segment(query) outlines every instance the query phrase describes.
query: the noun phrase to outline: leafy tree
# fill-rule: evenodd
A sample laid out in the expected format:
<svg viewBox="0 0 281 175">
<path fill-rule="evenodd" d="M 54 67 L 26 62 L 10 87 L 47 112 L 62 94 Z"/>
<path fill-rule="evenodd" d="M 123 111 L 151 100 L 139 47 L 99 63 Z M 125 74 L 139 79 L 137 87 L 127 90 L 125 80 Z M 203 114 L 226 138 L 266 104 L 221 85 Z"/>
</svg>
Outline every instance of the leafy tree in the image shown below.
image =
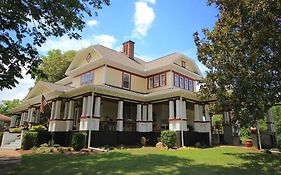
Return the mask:
<svg viewBox="0 0 281 175">
<path fill-rule="evenodd" d="M 60 37 L 66 34 L 71 38 L 80 39 L 79 31 L 82 31 L 85 25 L 84 18 L 85 15 L 91 16 L 96 13 L 96 9 L 101 9 L 103 4 L 109 5 L 110 0 L 70 0 L 64 1 L 42 0 L 20 0 L 14 1 L 6 0 L 2 0 L 0 4 L 0 90 L 7 88 L 11 88 L 18 84 L 18 78 L 24 78 L 21 74 L 21 68 L 28 69 L 27 73 L 30 74 L 37 71 L 37 66 L 41 63 L 36 47 L 40 47 L 44 42 L 45 44 L 47 38 L 53 36 Z"/>
<path fill-rule="evenodd" d="M 281 104 L 278 105 L 273 107 L 272 106 L 272 111 L 275 122 L 277 135 L 277 140 L 280 146 L 279 146 L 281 149 Z"/>
<path fill-rule="evenodd" d="M 3 100 L 0 104 L 0 114 L 7 115 L 5 116 L 9 116 L 13 115 L 8 111 L 11 109 L 16 107 L 20 105 L 21 101 L 18 99 L 15 99 L 11 100 Z"/>
<path fill-rule="evenodd" d="M 241 126 L 254 125 L 258 119 L 262 119 L 270 107 L 281 101 L 281 58 L 281 5 L 280 1 L 268 0 L 230 0 L 226 1 L 218 0 L 208 0 L 209 5 L 215 5 L 219 11 L 218 20 L 214 26 L 213 30 L 203 29 L 202 32 L 204 36 L 201 39 L 198 32 L 194 33 L 194 38 L 198 53 L 199 60 L 208 68 L 207 75 L 203 83 L 202 92 L 216 96 L 219 109 L 234 109 L 234 120 L 239 120 Z"/>
<path fill-rule="evenodd" d="M 72 51 L 72 50 L 66 52 L 62 54 L 60 50 L 56 49 L 58 50 L 50 50 L 47 54 L 47 55 L 42 57 L 42 62 L 39 66 L 38 69 L 40 70 L 35 73 L 36 81 L 43 80 L 50 82 L 55 82 L 59 80 L 60 80 L 66 76 L 65 73 L 66 69 L 67 69 L 76 53 L 76 51 Z"/>
</svg>

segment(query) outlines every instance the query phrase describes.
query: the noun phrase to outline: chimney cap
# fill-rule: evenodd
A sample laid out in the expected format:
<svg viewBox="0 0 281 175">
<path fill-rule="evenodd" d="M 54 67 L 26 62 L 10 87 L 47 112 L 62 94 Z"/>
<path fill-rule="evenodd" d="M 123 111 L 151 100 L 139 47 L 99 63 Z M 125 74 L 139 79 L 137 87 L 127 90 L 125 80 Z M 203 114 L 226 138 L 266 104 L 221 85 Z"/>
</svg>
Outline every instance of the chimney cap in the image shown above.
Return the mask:
<svg viewBox="0 0 281 175">
<path fill-rule="evenodd" d="M 135 44 L 135 42 L 131 40 L 129 40 L 125 42 L 124 41 L 123 45 L 130 42 L 131 43 Z"/>
</svg>

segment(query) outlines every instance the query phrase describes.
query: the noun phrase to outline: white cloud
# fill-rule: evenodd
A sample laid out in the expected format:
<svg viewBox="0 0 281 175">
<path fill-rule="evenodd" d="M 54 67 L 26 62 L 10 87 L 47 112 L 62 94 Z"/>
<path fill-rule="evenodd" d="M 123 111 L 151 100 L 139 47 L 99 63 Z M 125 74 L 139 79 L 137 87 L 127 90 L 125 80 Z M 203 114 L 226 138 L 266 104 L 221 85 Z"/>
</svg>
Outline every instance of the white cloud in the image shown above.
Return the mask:
<svg viewBox="0 0 281 175">
<path fill-rule="evenodd" d="M 156 2 L 156 0 L 141 0 L 135 3 L 134 26 L 135 25 L 132 36 L 135 37 L 139 38 L 144 37 L 148 34 L 147 33 L 151 26 L 155 18 L 155 16 L 153 8 L 149 7 L 148 3 L 155 4 Z"/>
<path fill-rule="evenodd" d="M 87 25 L 92 26 L 94 26 L 98 24 L 98 21 L 94 20 L 89 20 L 88 22 L 87 20 Z"/>
<path fill-rule="evenodd" d="M 38 51 L 42 54 L 44 54 L 50 50 L 55 49 L 59 49 L 63 51 L 72 50 L 79 50 L 87 47 L 94 44 L 100 44 L 110 48 L 112 48 L 116 41 L 116 40 L 113 36 L 104 34 L 102 35 L 94 35 L 88 38 L 83 39 L 79 40 L 73 39 L 68 38 L 70 37 L 64 36 L 60 38 L 54 38 L 48 39 L 46 43 L 41 46 L 43 47 L 37 47 Z"/>
<path fill-rule="evenodd" d="M 95 43 L 100 44 L 107 47 L 112 48 L 116 41 L 115 37 L 114 37 L 110 35 L 96 35 L 98 36 L 93 36 L 94 40 Z"/>
<path fill-rule="evenodd" d="M 26 70 L 24 69 L 22 69 L 22 74 L 24 78 L 22 79 L 18 79 L 19 83 L 15 88 L 11 89 L 4 89 L 4 90 L 0 92 L 0 101 L 5 100 L 19 99 L 23 99 L 28 93 L 29 91 L 28 89 L 33 86 L 34 86 L 34 80 L 30 78 L 32 77 L 30 75 L 26 75 Z"/>
</svg>

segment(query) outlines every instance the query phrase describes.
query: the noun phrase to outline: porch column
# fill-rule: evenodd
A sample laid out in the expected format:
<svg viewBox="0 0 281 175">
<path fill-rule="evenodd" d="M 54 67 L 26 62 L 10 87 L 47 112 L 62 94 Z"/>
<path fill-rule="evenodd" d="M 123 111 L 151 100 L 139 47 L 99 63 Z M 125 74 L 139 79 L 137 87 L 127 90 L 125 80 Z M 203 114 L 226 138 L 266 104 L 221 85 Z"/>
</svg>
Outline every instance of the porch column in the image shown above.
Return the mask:
<svg viewBox="0 0 281 175">
<path fill-rule="evenodd" d="M 147 121 L 147 105 L 143 105 L 143 112 L 142 117 L 142 121 Z"/>
<path fill-rule="evenodd" d="M 194 104 L 194 121 L 200 121 L 199 107 L 199 105 L 198 104 Z"/>
<path fill-rule="evenodd" d="M 24 115 L 23 120 L 24 124 L 26 122 L 28 122 L 28 112 L 24 112 L 24 113 L 23 117 Z"/>
<path fill-rule="evenodd" d="M 15 127 L 16 123 L 16 117 L 18 116 L 13 115 L 11 118 L 10 127 L 12 127 L 10 128 Z"/>
<path fill-rule="evenodd" d="M 61 100 L 57 100 L 56 103 L 55 110 L 55 114 L 54 119 L 60 119 L 61 118 L 60 114 L 61 116 L 60 112 L 61 114 Z"/>
<path fill-rule="evenodd" d="M 92 101 L 92 96 L 88 96 L 87 99 L 87 103 L 86 107 L 87 105 L 86 115 L 87 117 L 91 117 L 92 116 L 92 112 L 93 106 L 92 108 L 93 104 Z"/>
<path fill-rule="evenodd" d="M 174 119 L 175 118 L 174 113 L 174 101 L 170 100 L 169 103 L 169 119 Z"/>
<path fill-rule="evenodd" d="M 33 108 L 30 108 L 29 115 L 29 121 L 27 122 L 32 123 L 34 122 L 34 114 L 33 116 L 35 108 L 31 107 Z"/>
<path fill-rule="evenodd" d="M 69 106 L 69 102 L 67 101 L 65 102 L 64 115 L 64 119 L 65 121 L 68 117 Z"/>
<path fill-rule="evenodd" d="M 186 102 L 184 99 L 182 102 L 182 119 L 185 120 L 187 119 L 186 104 Z"/>
<path fill-rule="evenodd" d="M 147 132 L 152 132 L 153 130 L 153 105 L 152 104 L 148 104 L 148 117 L 147 128 Z"/>
<path fill-rule="evenodd" d="M 180 100 L 176 100 L 176 119 L 180 119 L 182 116 L 181 111 L 182 113 L 181 109 L 182 105 L 182 101 Z"/>
<path fill-rule="evenodd" d="M 87 114 L 87 97 L 83 97 L 82 111 L 81 117 L 85 117 Z"/>
<path fill-rule="evenodd" d="M 95 100 L 95 115 L 93 115 L 97 118 L 100 118 L 100 109 L 101 101 L 101 97 L 96 97 Z"/>
<path fill-rule="evenodd" d="M 142 117 L 142 105 L 141 104 L 137 104 L 137 113 L 136 122 L 137 122 L 141 121 Z"/>
<path fill-rule="evenodd" d="M 40 109 L 36 109 L 36 114 L 35 123 L 38 124 L 40 123 L 40 116 L 41 112 L 40 114 Z"/>
<path fill-rule="evenodd" d="M 118 106 L 117 121 L 117 126 L 116 130 L 119 131 L 123 131 L 123 101 L 118 101 Z"/>
<path fill-rule="evenodd" d="M 70 102 L 69 100 L 68 111 L 67 120 L 66 131 L 71 131 L 73 128 L 73 124 L 74 120 L 73 122 L 74 110 L 74 102 L 72 99 Z"/>
<path fill-rule="evenodd" d="M 51 113 L 50 120 L 54 119 L 55 113 L 55 111 L 56 101 L 52 101 Z"/>
<path fill-rule="evenodd" d="M 210 114 L 209 108 L 209 104 L 205 104 L 205 119 L 206 121 L 210 121 L 210 117 L 209 112 Z"/>
<path fill-rule="evenodd" d="M 31 109 L 32 108 L 28 108 L 27 117 L 27 122 L 30 122 Z"/>
<path fill-rule="evenodd" d="M 20 126 L 23 126 L 24 124 L 24 112 L 22 112 L 21 115 Z"/>
</svg>

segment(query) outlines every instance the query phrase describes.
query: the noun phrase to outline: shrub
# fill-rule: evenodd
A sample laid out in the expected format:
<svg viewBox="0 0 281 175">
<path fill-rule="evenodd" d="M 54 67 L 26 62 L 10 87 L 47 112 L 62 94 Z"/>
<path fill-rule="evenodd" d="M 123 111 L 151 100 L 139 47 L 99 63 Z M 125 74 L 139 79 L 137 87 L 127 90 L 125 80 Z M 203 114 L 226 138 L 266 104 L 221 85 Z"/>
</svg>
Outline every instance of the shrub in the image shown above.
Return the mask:
<svg viewBox="0 0 281 175">
<path fill-rule="evenodd" d="M 22 128 L 11 128 L 10 127 L 9 132 L 14 133 L 20 133 L 22 130 Z"/>
<path fill-rule="evenodd" d="M 169 148 L 171 148 L 175 146 L 176 140 L 176 133 L 175 131 L 165 130 L 166 131 L 162 131 L 161 134 L 161 142 L 162 142 Z"/>
<path fill-rule="evenodd" d="M 39 133 L 35 132 L 26 132 L 23 136 L 22 145 L 22 149 L 27 150 L 35 146 L 36 146 L 37 142 L 37 134 Z"/>
<path fill-rule="evenodd" d="M 74 133 L 73 135 L 72 142 L 72 146 L 75 151 L 80 151 L 83 147 L 84 149 L 85 145 L 86 135 L 83 133 Z"/>
<path fill-rule="evenodd" d="M 47 129 L 45 126 L 41 125 L 35 125 L 37 126 L 32 126 L 30 130 L 31 132 L 35 132 L 46 131 Z"/>
</svg>

